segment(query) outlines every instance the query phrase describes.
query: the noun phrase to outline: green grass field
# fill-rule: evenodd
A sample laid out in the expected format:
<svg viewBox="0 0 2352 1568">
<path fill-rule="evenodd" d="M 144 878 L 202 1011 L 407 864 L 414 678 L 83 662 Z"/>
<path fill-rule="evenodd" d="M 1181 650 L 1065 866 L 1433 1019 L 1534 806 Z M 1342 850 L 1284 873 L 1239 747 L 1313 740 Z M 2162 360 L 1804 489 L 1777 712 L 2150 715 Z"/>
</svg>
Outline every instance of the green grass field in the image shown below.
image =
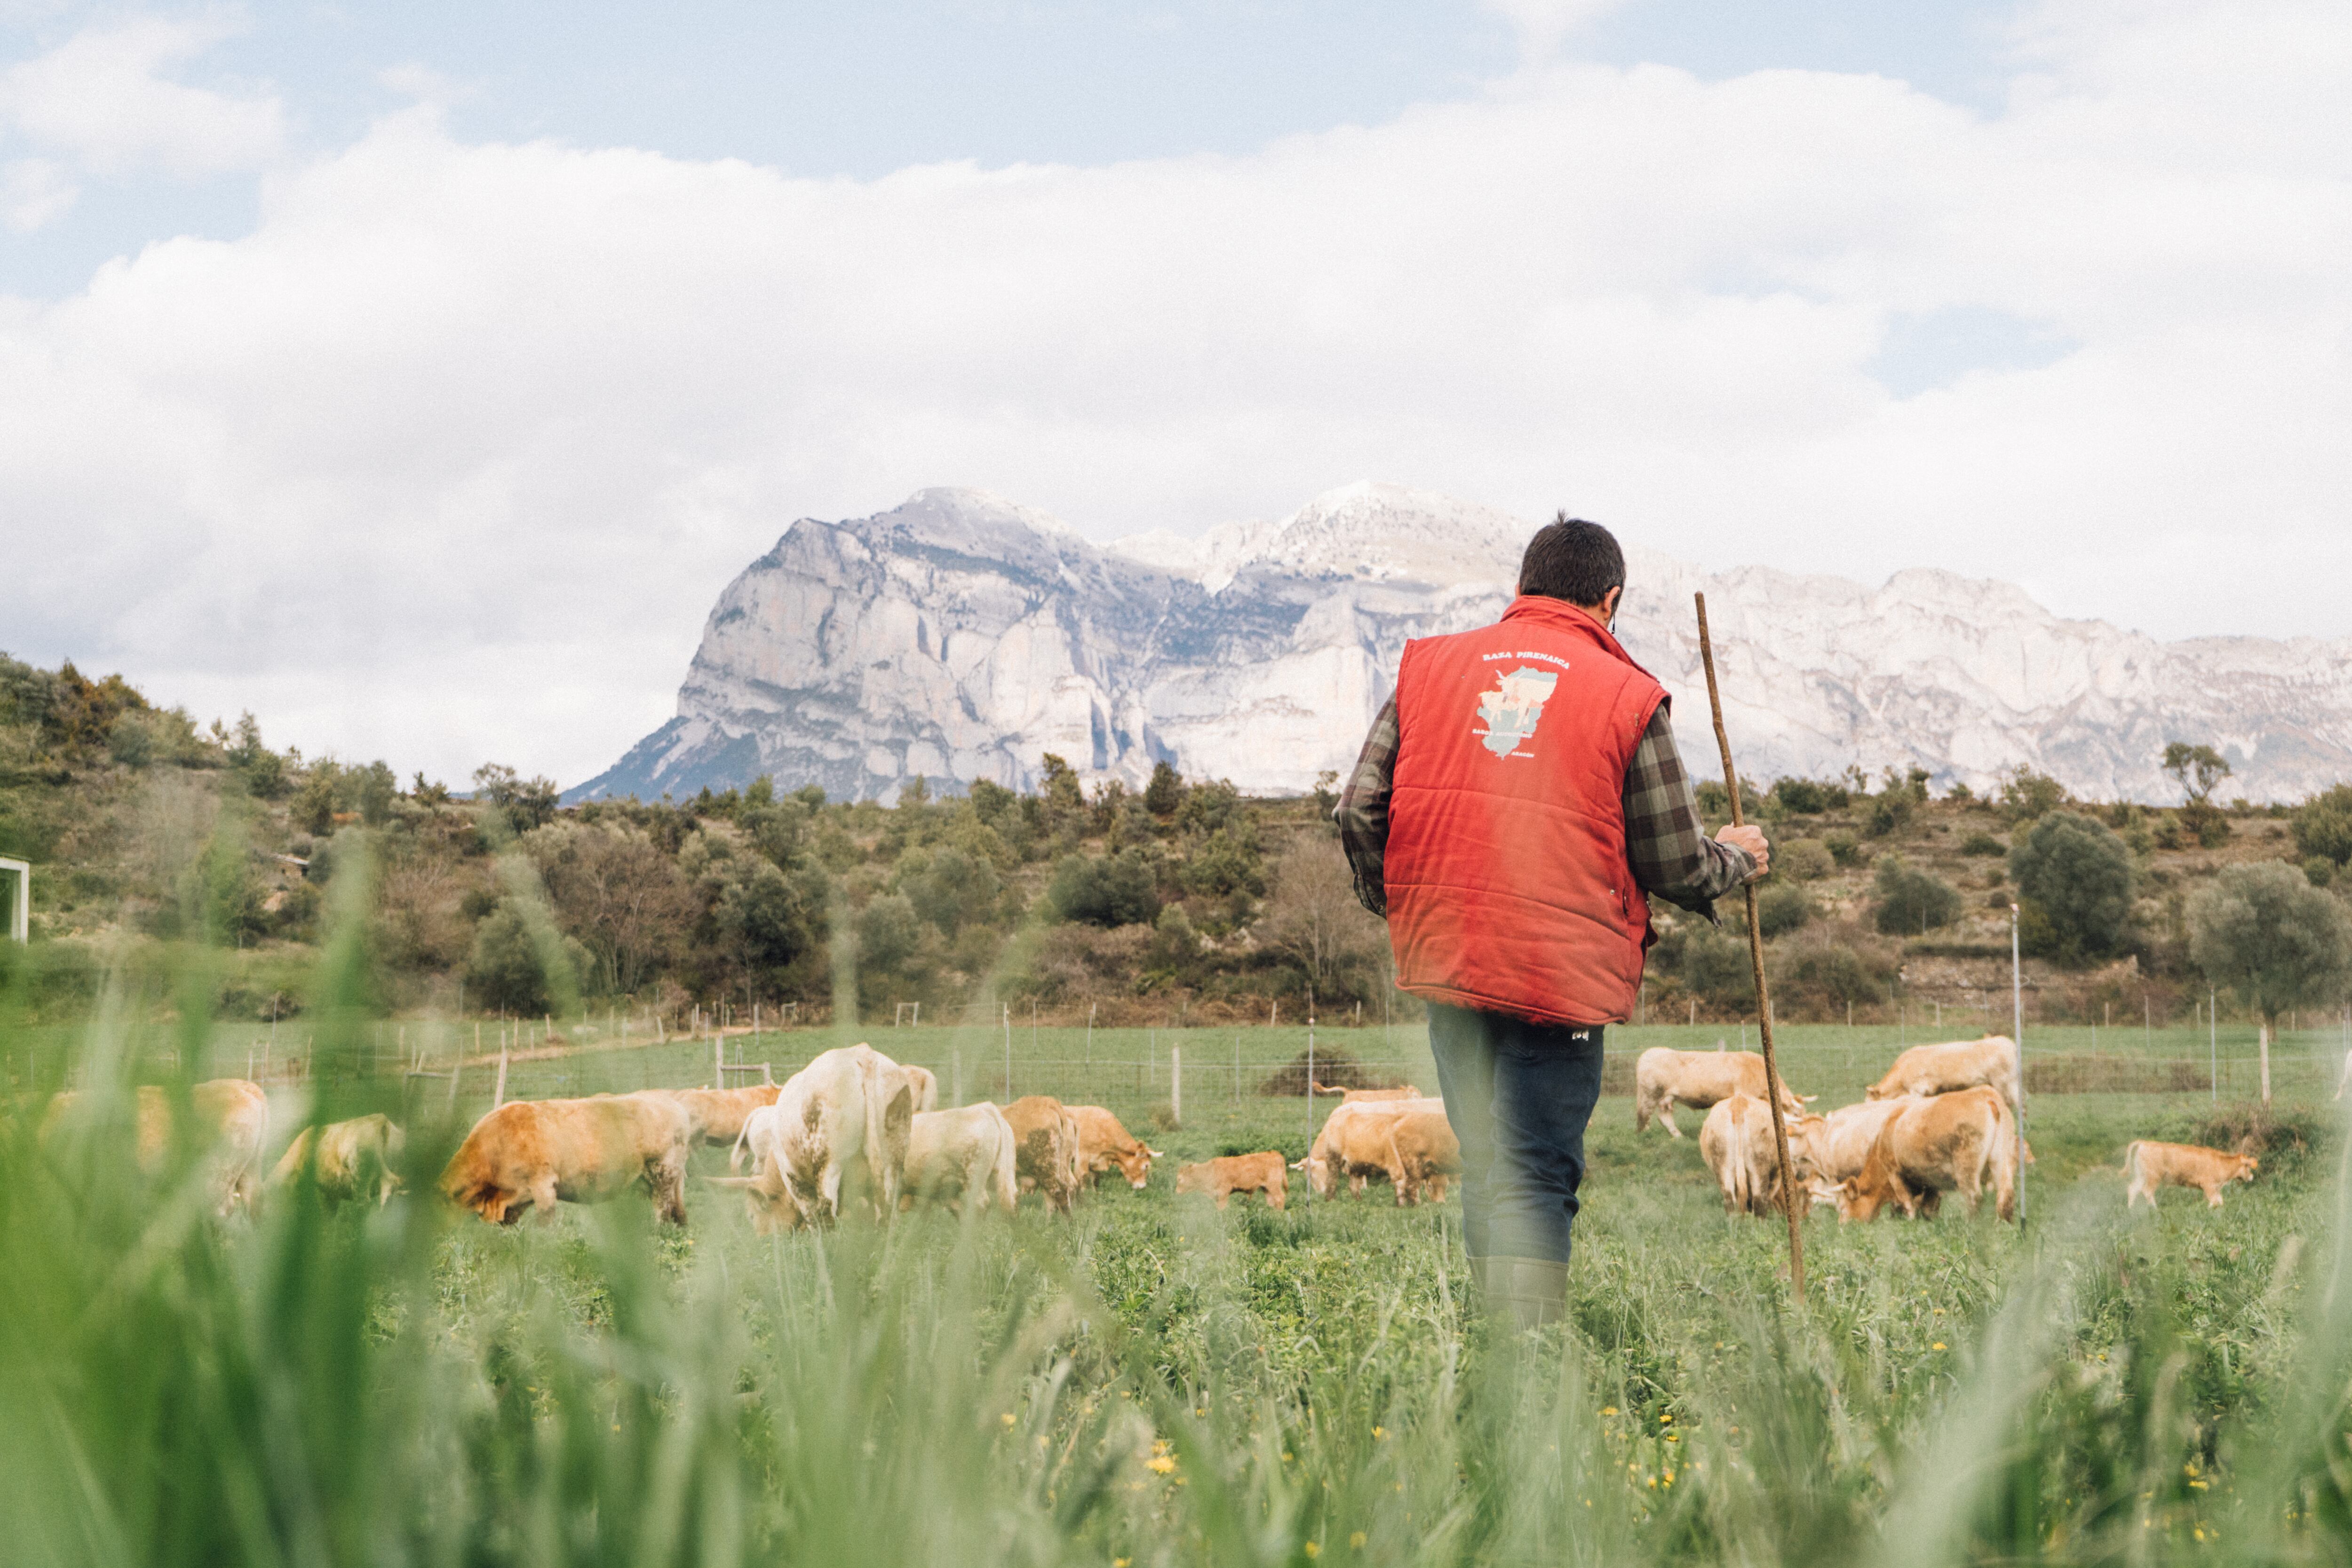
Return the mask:
<svg viewBox="0 0 2352 1568">
<path fill-rule="evenodd" d="M 635 1201 L 493 1231 L 418 1198 L 331 1216 L 300 1197 L 217 1223 L 188 1178 L 143 1181 L 100 1140 L 41 1152 L 15 1121 L 0 1165 L 0 1557 L 29 1563 L 1165 1563 L 2341 1562 L 2352 1555 L 2341 1141 L 2325 1131 L 2338 1046 L 2325 1030 L 2275 1047 L 2273 1088 L 2314 1129 L 2217 1213 L 2176 1190 L 2155 1215 L 2125 1213 L 2117 1162 L 2128 1138 L 2186 1134 L 2210 1110 L 2210 1090 L 2037 1095 L 2030 1229 L 1979 1221 L 1806 1226 L 1811 1300 L 1790 1307 L 1781 1227 L 1724 1215 L 1691 1139 L 1633 1134 L 1628 1098 L 1605 1097 L 1595 1118 L 1568 1330 L 1523 1342 L 1491 1337 L 1465 1297 L 1457 1205 L 1398 1211 L 1385 1194 L 1271 1210 L 1174 1198 L 1172 1160 L 1141 1194 L 1114 1184 L 1082 1199 L 1075 1220 L 909 1215 L 888 1228 L 759 1239 L 734 1197 L 696 1184 L 685 1233 L 657 1232 Z M 1011 1088 L 1103 1102 L 1178 1159 L 1258 1146 L 1303 1152 L 1321 1104 L 1254 1090 L 1307 1046 L 1305 1029 L 1031 1031 L 1013 1026 Z M 446 1079 L 400 1078 L 401 1043 L 436 1071 L 473 1033 L 326 1009 L 300 1031 L 280 1025 L 273 1063 L 309 1047 L 313 1076 L 276 1085 L 287 1132 L 315 1090 L 331 1113 L 401 1109 L 419 1192 L 489 1094 L 496 1068 L 469 1058 L 450 1113 Z M 264 1029 L 180 1030 L 122 1006 L 79 1030 L 15 1031 L 1 1040 L 18 1087 L 243 1070 Z M 709 1040 L 646 1047 L 595 1021 L 564 1028 L 565 1054 L 509 1060 L 509 1098 L 709 1081 Z M 1003 1091 L 1003 1027 L 891 1028 L 850 1032 L 980 1098 Z M 1785 1029 L 1789 1077 L 1827 1106 L 1855 1098 L 1897 1045 L 1887 1030 Z M 1315 1042 L 1433 1087 L 1418 1027 L 1318 1029 Z M 728 1054 L 787 1070 L 845 1035 L 804 1029 L 729 1038 Z M 2095 1055 L 2201 1060 L 2203 1036 L 2103 1029 Z M 1615 1031 L 1612 1056 L 1662 1043 L 1711 1048 L 1719 1029 Z M 2251 1089 L 2251 1039 L 2224 1030 L 2223 1100 Z M 2093 1057 L 2087 1029 L 2032 1034 L 2028 1058 Z M 1170 1046 L 1183 1055 L 1183 1119 L 1171 1125 Z"/>
</svg>

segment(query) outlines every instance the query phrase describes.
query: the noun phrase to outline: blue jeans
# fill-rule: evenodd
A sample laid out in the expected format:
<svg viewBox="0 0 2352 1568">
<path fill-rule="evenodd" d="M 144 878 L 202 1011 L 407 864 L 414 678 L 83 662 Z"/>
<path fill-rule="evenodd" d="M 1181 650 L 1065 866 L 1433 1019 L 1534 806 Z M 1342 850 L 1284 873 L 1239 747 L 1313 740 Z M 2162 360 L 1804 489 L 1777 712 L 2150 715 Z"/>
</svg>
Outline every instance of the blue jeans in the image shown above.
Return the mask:
<svg viewBox="0 0 2352 1568">
<path fill-rule="evenodd" d="M 1466 1250 L 1472 1258 L 1511 1257 L 1567 1263 L 1585 1162 L 1582 1138 L 1601 1089 L 1604 1028 L 1548 1025 L 1432 1002 L 1428 1005 L 1430 1038 L 1448 1120 L 1462 1145 L 1464 1219 Z"/>
</svg>

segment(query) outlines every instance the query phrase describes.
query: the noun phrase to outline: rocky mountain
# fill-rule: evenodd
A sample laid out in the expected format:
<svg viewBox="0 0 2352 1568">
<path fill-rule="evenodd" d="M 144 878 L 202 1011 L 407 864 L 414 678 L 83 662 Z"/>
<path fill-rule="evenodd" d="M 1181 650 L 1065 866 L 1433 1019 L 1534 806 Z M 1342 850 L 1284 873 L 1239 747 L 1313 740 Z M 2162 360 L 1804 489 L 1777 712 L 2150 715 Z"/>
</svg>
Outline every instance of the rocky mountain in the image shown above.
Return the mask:
<svg viewBox="0 0 2352 1568">
<path fill-rule="evenodd" d="M 567 798 L 677 795 L 771 775 L 789 787 L 815 782 L 834 796 L 891 799 L 918 774 L 950 793 L 976 779 L 1034 787 L 1045 753 L 1059 753 L 1087 777 L 1143 782 L 1158 760 L 1258 793 L 1302 792 L 1325 770 L 1345 771 L 1387 692 L 1405 639 L 1485 624 L 1501 613 L 1531 522 L 1403 486 L 1362 482 L 1325 494 L 1281 521 L 1226 524 L 1193 540 L 1156 532 L 1096 546 L 1057 520 L 973 489 L 931 489 L 865 520 L 795 521 L 720 595 L 679 693 L 677 715 Z M 2224 795 L 2294 799 L 2352 774 L 2352 640 L 2210 638 L 2168 643 L 2104 623 L 2055 617 L 2012 585 L 1932 570 L 1905 571 L 1880 587 L 1750 567 L 1716 574 L 1633 549 L 1620 640 L 1674 692 L 1677 727 L 1695 773 L 1718 773 L 1691 609 L 1692 591 L 1706 591 L 1729 726 L 1743 773 L 1757 780 L 1916 765 L 1982 790 L 2017 763 L 2045 771 L 2087 798 L 2175 799 L 2157 763 L 2168 740 L 2212 742 L 2237 770 Z"/>
</svg>

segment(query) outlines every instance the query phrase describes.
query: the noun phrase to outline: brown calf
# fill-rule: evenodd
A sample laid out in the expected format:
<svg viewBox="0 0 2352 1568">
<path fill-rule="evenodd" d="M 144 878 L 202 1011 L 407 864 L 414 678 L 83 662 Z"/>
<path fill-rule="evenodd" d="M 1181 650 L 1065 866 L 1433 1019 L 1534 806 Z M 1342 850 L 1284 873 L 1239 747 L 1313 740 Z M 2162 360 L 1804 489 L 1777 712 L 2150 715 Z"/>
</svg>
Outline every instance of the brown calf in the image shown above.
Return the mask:
<svg viewBox="0 0 2352 1568">
<path fill-rule="evenodd" d="M 1270 1207 L 1279 1210 L 1286 1208 L 1286 1167 L 1279 1152 L 1268 1151 L 1216 1159 L 1179 1167 L 1176 1184 L 1177 1193 L 1206 1192 L 1213 1195 L 1218 1208 L 1224 1209 L 1233 1192 L 1262 1191 Z"/>
</svg>

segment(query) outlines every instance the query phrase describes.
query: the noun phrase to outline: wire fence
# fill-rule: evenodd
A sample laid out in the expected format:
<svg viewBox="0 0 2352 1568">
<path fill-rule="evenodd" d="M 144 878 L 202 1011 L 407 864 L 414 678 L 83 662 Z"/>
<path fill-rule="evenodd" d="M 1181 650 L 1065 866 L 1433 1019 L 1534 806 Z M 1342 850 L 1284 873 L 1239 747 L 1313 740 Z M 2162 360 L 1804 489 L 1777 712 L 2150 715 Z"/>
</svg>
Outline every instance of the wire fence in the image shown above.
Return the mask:
<svg viewBox="0 0 2352 1568">
<path fill-rule="evenodd" d="M 499 1100 L 551 1098 L 648 1088 L 782 1082 L 820 1052 L 856 1038 L 938 1077 L 943 1104 L 1045 1094 L 1067 1101 L 1172 1114 L 1303 1101 L 1307 1077 L 1328 1085 L 1438 1087 L 1423 1025 L 1093 1029 L 1013 1025 L 1001 1018 L 994 1028 L 969 1024 L 708 1030 L 685 1037 L 581 1023 L 417 1020 L 351 1025 L 322 1052 L 318 1030 L 264 1026 L 215 1032 L 198 1076 L 245 1076 L 288 1093 L 308 1087 L 315 1074 L 391 1090 L 414 1113 L 476 1116 Z M 2263 1053 L 2253 1026 L 2228 1023 L 2201 1028 L 2053 1026 L 2028 1029 L 2024 1055 L 2028 1094 L 2141 1094 L 2247 1101 L 2263 1093 Z M 1782 1074 L 1794 1089 L 1832 1105 L 1852 1101 L 1923 1033 L 1872 1026 L 1804 1025 L 1775 1030 Z M 2273 1099 L 2326 1100 L 2343 1084 L 2352 1027 L 2336 1019 L 2328 1027 L 2283 1031 L 2269 1048 L 2269 1088 Z M 1631 1095 L 1639 1053 L 1658 1045 L 1696 1050 L 1756 1048 L 1754 1027 L 1669 1025 L 1612 1027 L 1605 1037 L 1602 1094 Z M 17 1092 L 66 1086 L 67 1041 L 52 1046 L 54 1077 L 33 1048 L 19 1047 L 0 1068 Z M 179 1070 L 172 1037 L 161 1031 L 131 1050 L 132 1072 L 153 1079 Z"/>
</svg>

